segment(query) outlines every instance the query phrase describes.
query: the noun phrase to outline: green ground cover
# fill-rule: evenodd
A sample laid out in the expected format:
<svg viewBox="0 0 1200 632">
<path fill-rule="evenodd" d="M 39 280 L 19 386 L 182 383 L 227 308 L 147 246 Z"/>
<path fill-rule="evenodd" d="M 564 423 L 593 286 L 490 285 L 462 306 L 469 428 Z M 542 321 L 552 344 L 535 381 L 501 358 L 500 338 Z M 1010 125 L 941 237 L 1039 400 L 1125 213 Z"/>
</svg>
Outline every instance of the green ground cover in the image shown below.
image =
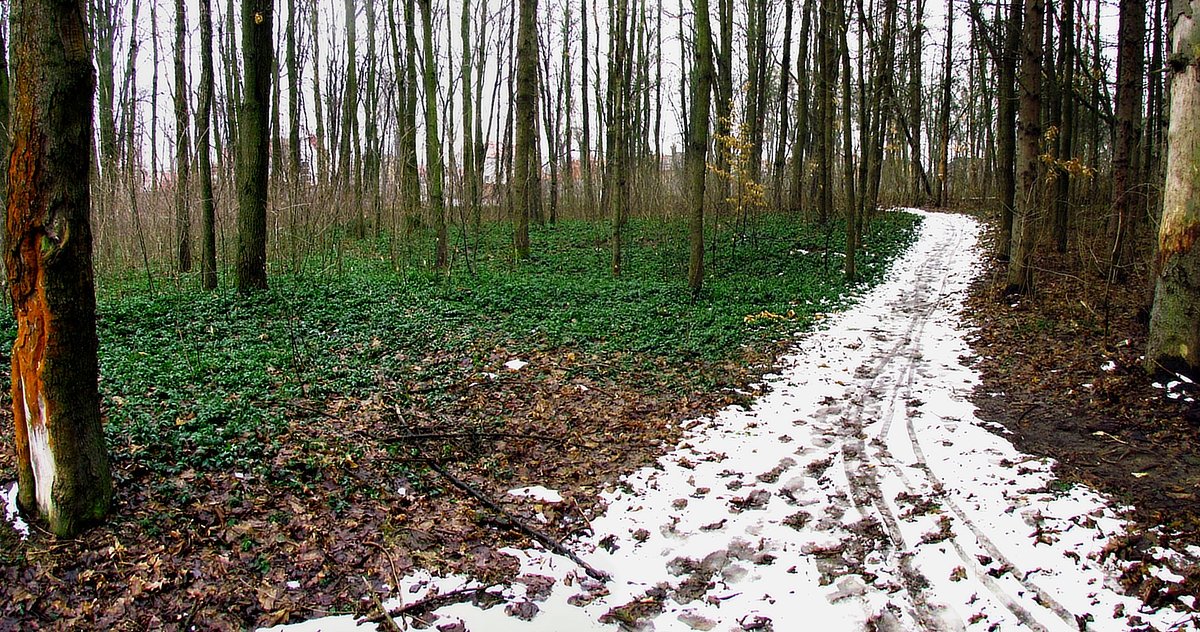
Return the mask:
<svg viewBox="0 0 1200 632">
<path fill-rule="evenodd" d="M 685 225 L 651 221 L 631 221 L 624 274 L 617 280 L 610 275 L 606 224 L 573 222 L 533 230 L 534 259 L 514 265 L 509 254 L 507 226 L 495 225 L 478 238 L 470 264 L 459 260 L 449 275 L 402 264 L 365 242 L 341 254 L 335 266 L 312 266 L 303 274 L 274 274 L 269 291 L 244 298 L 228 288 L 204 294 L 194 277 L 183 276 L 149 291 L 142 274 L 101 278 L 98 283 L 101 389 L 109 440 L 115 453 L 161 473 L 234 468 L 251 472 L 269 462 L 293 401 L 322 402 L 337 397 L 368 397 L 383 387 L 420 392 L 434 406 L 442 388 L 488 368 L 498 349 L 514 357 L 562 349 L 590 359 L 571 368 L 597 380 L 619 381 L 624 374 L 671 366 L 671 380 L 647 386 L 687 391 L 712 387 L 719 364 L 737 359 L 747 347 L 772 344 L 812 325 L 814 314 L 832 311 L 882 277 L 888 263 L 913 240 L 919 217 L 889 212 L 871 220 L 860 258 L 861 283 L 848 287 L 841 273 L 844 228 L 836 224 L 822 228 L 780 216 L 759 217 L 741 235 L 722 234 L 711 244 L 705 293 L 693 302 L 684 284 L 686 260 Z M 14 333 L 10 316 L 0 329 L 6 349 Z"/>
</svg>

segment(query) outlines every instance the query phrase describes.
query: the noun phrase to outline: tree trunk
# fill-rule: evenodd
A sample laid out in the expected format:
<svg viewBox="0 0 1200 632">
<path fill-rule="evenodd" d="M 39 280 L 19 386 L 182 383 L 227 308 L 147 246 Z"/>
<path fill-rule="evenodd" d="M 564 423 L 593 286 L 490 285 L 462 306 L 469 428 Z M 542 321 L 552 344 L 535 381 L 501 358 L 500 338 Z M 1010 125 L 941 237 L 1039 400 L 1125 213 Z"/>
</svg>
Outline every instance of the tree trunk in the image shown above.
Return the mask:
<svg viewBox="0 0 1200 632">
<path fill-rule="evenodd" d="M 288 150 L 288 175 L 294 189 L 300 181 L 301 162 L 300 135 L 300 91 L 299 82 L 300 78 L 299 67 L 296 54 L 297 4 L 296 0 L 288 0 L 288 18 L 285 35 L 286 39 L 285 65 L 288 76 L 288 93 L 289 97 L 288 108 L 289 135 Z"/>
<path fill-rule="evenodd" d="M 8 169 L 10 148 L 11 131 L 12 133 L 10 114 L 10 91 L 9 72 L 7 56 L 8 47 L 4 35 L 4 29 L 0 29 L 0 208 L 7 208 Z M 4 246 L 4 241 L 0 239 L 0 247 Z"/>
<path fill-rule="evenodd" d="M 69 538 L 105 516 L 111 506 L 113 487 L 101 423 L 91 233 L 89 222 L 92 127 L 95 86 L 82 1 L 13 0 L 11 17 L 16 101 L 6 224 L 5 264 L 17 330 L 12 350 L 11 371 L 19 504 L 23 510 L 46 520 L 52 533 Z"/>
<path fill-rule="evenodd" d="M 1044 14 L 1045 7 L 1044 0 L 1028 0 L 1025 5 L 1024 24 L 1022 36 L 1022 60 L 1019 85 L 1020 91 L 1018 159 L 1016 163 L 1019 186 L 1015 207 L 1005 294 L 1029 294 L 1034 290 L 1032 260 L 1036 237 L 1035 229 L 1040 211 L 1040 187 L 1041 93 Z"/>
<path fill-rule="evenodd" d="M 1062 161 L 1069 161 L 1073 160 L 1074 144 L 1074 124 L 1075 114 L 1074 83 L 1075 53 L 1074 15 L 1075 9 L 1074 0 L 1063 0 L 1059 37 L 1060 59 L 1060 123 L 1058 141 L 1058 158 Z M 1053 235 L 1057 253 L 1065 253 L 1067 249 L 1070 214 L 1070 193 L 1071 175 L 1070 170 L 1059 168 L 1056 185 L 1053 221 Z"/>
<path fill-rule="evenodd" d="M 695 28 L 694 60 L 686 153 L 686 170 L 689 213 L 689 249 L 688 286 L 694 299 L 698 296 L 702 288 L 704 273 L 704 213 L 711 98 L 713 80 L 712 39 L 708 0 L 693 0 Z"/>
<path fill-rule="evenodd" d="M 461 70 L 463 90 L 462 132 L 463 146 L 463 165 L 465 192 L 465 202 L 468 206 L 472 226 L 478 231 L 481 224 L 480 189 L 475 152 L 474 127 L 475 116 L 472 77 L 473 64 L 472 49 L 475 45 L 471 38 L 471 9 L 473 4 L 471 0 L 463 0 L 461 16 L 462 58 Z"/>
<path fill-rule="evenodd" d="M 186 73 L 186 19 L 184 0 L 175 0 L 175 40 L 174 63 L 175 82 L 174 109 L 176 133 L 175 224 L 175 236 L 178 270 L 185 273 L 191 270 L 192 261 L 190 228 L 191 224 L 189 190 L 190 147 L 188 125 L 188 100 L 189 94 Z"/>
<path fill-rule="evenodd" d="M 849 19 L 845 7 L 845 0 L 839 0 L 837 10 L 839 21 L 837 25 L 839 44 L 838 54 L 840 58 L 842 70 L 842 119 L 841 130 L 843 142 L 843 180 L 845 184 L 845 262 L 844 273 L 847 284 L 857 280 L 856 257 L 858 233 L 857 226 L 858 217 L 854 176 L 855 170 L 853 148 L 851 116 L 852 107 L 851 90 L 850 54 L 848 44 Z"/>
<path fill-rule="evenodd" d="M 115 121 L 115 106 L 114 50 L 120 17 L 121 4 L 112 0 L 92 0 L 89 5 L 95 61 L 97 72 L 97 97 L 101 171 L 105 179 L 112 183 L 116 183 L 115 168 L 117 153 L 117 141 Z"/>
<path fill-rule="evenodd" d="M 361 179 L 355 158 L 355 154 L 359 147 L 358 121 L 359 89 L 357 74 L 357 62 L 356 6 L 354 0 L 345 0 L 347 56 L 343 97 L 337 180 L 340 188 L 344 191 L 349 188 L 349 202 L 354 214 L 352 229 L 354 237 L 360 239 L 365 237 L 365 219 L 360 198 L 361 189 L 358 185 Z M 426 53 L 432 54 L 431 50 Z"/>
<path fill-rule="evenodd" d="M 1016 70 L 1018 65 L 1021 28 L 1024 10 L 1024 0 L 1009 0 L 1009 16 L 1004 27 L 1005 36 L 1002 56 L 998 59 L 997 86 L 997 150 L 1000 222 L 1000 230 L 997 240 L 997 254 L 1002 261 L 1010 260 L 1016 189 L 1016 123 L 1017 113 Z"/>
<path fill-rule="evenodd" d="M 368 202 L 372 217 L 372 228 L 375 235 L 381 234 L 382 213 L 380 176 L 381 172 L 382 148 L 379 131 L 378 57 L 376 45 L 377 11 L 376 2 L 366 2 L 365 13 L 367 30 L 366 79 L 366 88 L 364 96 L 364 105 L 365 115 L 363 141 L 365 145 L 362 170 L 362 179 L 368 195 Z"/>
<path fill-rule="evenodd" d="M 214 75 L 212 53 L 212 43 L 213 31 L 211 15 L 211 0 L 199 0 L 201 72 L 199 86 L 199 101 L 197 105 L 197 135 L 198 165 L 202 214 L 202 228 L 201 285 L 204 290 L 215 290 L 217 285 L 215 216 L 210 150 L 211 116 L 213 96 Z"/>
<path fill-rule="evenodd" d="M 1121 0 L 1118 34 L 1116 100 L 1115 106 L 1116 124 L 1116 141 L 1113 152 L 1113 199 L 1108 228 L 1109 244 L 1111 248 L 1109 266 L 1111 279 L 1124 278 L 1124 267 L 1130 259 L 1129 236 L 1135 220 L 1135 210 L 1139 208 L 1138 198 L 1137 152 L 1141 123 L 1143 89 L 1145 20 L 1146 0 Z"/>
<path fill-rule="evenodd" d="M 440 135 L 438 130 L 437 77 L 437 63 L 433 46 L 431 0 L 419 0 L 422 24 L 424 60 L 425 139 L 427 174 L 427 185 L 430 210 L 433 216 L 435 232 L 435 252 L 434 267 L 440 270 L 447 267 L 449 261 L 448 250 L 448 238 L 443 190 L 444 184 L 444 167 Z"/>
<path fill-rule="evenodd" d="M 313 73 L 312 87 L 313 93 L 313 105 L 315 124 L 315 143 L 314 152 L 316 156 L 317 169 L 316 180 L 318 187 L 330 183 L 326 134 L 323 112 L 324 104 L 322 98 L 320 74 L 321 59 L 319 44 L 321 33 L 318 23 L 318 13 L 315 6 L 310 9 L 310 29 L 312 37 Z"/>
<path fill-rule="evenodd" d="M 818 204 L 818 222 L 823 225 L 829 221 L 833 208 L 833 188 L 832 167 L 835 120 L 834 105 L 835 83 L 838 61 L 834 43 L 836 17 L 832 8 L 827 6 L 822 6 L 818 53 L 819 77 L 817 94 L 819 136 L 816 149 Z"/>
<path fill-rule="evenodd" d="M 615 23 L 611 26 L 611 51 L 608 78 L 608 117 L 606 158 L 607 162 L 605 190 L 609 213 L 612 223 L 612 247 L 611 270 L 614 277 L 621 277 L 624 262 L 623 239 L 629 196 L 630 95 L 629 82 L 631 72 L 629 54 L 629 0 L 615 0 L 612 15 Z"/>
<path fill-rule="evenodd" d="M 794 214 L 803 211 L 803 196 L 806 154 L 810 129 L 809 112 L 810 89 L 809 84 L 809 53 L 812 16 L 816 9 L 811 2 L 803 3 L 799 50 L 797 58 L 797 93 L 796 118 L 797 122 L 792 154 L 790 209 Z"/>
<path fill-rule="evenodd" d="M 779 103 L 778 115 L 779 123 L 772 174 L 773 200 L 773 208 L 780 211 L 783 207 L 784 173 L 789 133 L 789 94 L 791 71 L 791 43 L 794 6 L 794 0 L 785 0 L 785 12 L 783 54 L 781 63 L 779 91 L 778 95 Z"/>
<path fill-rule="evenodd" d="M 1200 169 L 1200 29 L 1195 20 L 1200 14 L 1200 0 L 1176 0 L 1171 6 L 1172 49 L 1168 64 L 1170 101 L 1170 110 L 1167 137 L 1166 172 L 1161 221 L 1159 231 L 1156 288 L 1151 317 L 1146 362 L 1146 369 L 1154 374 L 1163 369 L 1186 372 L 1195 377 L 1200 369 L 1200 248 L 1195 247 L 1200 231 L 1200 180 L 1195 176 Z"/>
<path fill-rule="evenodd" d="M 401 191 L 405 213 L 411 220 L 416 217 L 420 207 L 421 191 L 417 149 L 417 125 L 418 97 L 416 53 L 417 49 L 415 0 L 405 0 L 404 10 L 405 16 L 405 61 L 402 121 L 401 122 L 402 158 Z"/>
<path fill-rule="evenodd" d="M 938 129 L 938 189 L 936 193 L 935 207 L 943 207 L 948 204 L 949 172 L 950 121 L 952 78 L 953 25 L 954 21 L 953 0 L 947 0 L 946 7 L 946 37 L 943 52 L 943 77 L 941 85 L 941 108 Z"/>
<path fill-rule="evenodd" d="M 238 223 L 238 254 L 236 270 L 237 290 L 243 293 L 267 288 L 266 257 L 266 227 L 270 91 L 271 87 L 273 2 L 269 0 L 242 0 L 242 45 L 244 80 L 244 99 L 239 117 Z"/>
<path fill-rule="evenodd" d="M 536 25 L 537 0 L 518 0 L 519 11 L 516 46 L 515 143 L 514 169 L 515 203 L 513 209 L 514 235 L 514 250 L 519 259 L 528 259 L 530 255 L 529 221 L 537 212 L 536 206 L 539 199 L 533 188 L 540 187 L 540 170 L 535 160 L 537 139 L 536 130 L 538 75 L 538 49 Z"/>
</svg>

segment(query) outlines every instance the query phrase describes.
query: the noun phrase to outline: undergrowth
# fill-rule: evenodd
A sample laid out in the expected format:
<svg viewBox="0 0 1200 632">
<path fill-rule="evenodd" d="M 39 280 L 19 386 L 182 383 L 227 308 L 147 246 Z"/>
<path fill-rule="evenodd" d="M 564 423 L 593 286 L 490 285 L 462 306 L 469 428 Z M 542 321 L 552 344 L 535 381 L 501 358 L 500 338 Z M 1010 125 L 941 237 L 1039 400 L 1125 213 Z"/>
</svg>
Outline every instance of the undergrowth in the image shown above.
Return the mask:
<svg viewBox="0 0 1200 632">
<path fill-rule="evenodd" d="M 492 226 L 476 239 L 471 259 L 458 261 L 450 274 L 437 274 L 416 266 L 398 266 L 372 242 L 358 242 L 331 270 L 272 276 L 271 290 L 243 298 L 230 289 L 202 293 L 195 277 L 185 275 L 152 293 L 138 274 L 99 279 L 97 292 L 102 398 L 109 440 L 115 453 L 153 471 L 265 468 L 298 401 L 320 403 L 334 397 L 368 397 L 382 389 L 418 385 L 436 403 L 438 392 L 457 380 L 497 368 L 487 363 L 499 351 L 512 358 L 562 348 L 592 359 L 575 368 L 599 379 L 618 379 L 624 372 L 672 368 L 672 380 L 680 392 L 711 387 L 715 367 L 737 359 L 748 348 L 772 344 L 810 326 L 818 314 L 842 307 L 855 293 L 880 280 L 888 262 L 911 242 L 919 219 L 909 214 L 889 213 L 872 219 L 858 266 L 861 282 L 848 288 L 842 275 L 843 228 L 834 224 L 821 229 L 780 215 L 758 218 L 739 235 L 721 234 L 710 242 L 705 293 L 694 302 L 686 288 L 686 235 L 683 223 L 630 222 L 624 277 L 610 277 L 607 226 L 580 222 L 533 229 L 534 258 L 514 264 L 506 225 Z M 10 347 L 15 327 L 9 315 L 3 322 L 4 349 Z"/>
</svg>

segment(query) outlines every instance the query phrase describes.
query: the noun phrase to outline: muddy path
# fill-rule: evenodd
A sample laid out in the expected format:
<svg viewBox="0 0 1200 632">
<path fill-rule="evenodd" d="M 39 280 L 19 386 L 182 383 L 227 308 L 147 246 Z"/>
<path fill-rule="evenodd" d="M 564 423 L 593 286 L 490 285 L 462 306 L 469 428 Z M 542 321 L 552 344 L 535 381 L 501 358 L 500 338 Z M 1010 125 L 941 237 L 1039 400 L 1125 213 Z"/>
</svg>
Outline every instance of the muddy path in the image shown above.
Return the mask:
<svg viewBox="0 0 1200 632">
<path fill-rule="evenodd" d="M 425 615 L 437 630 L 578 630 L 603 629 L 684 630 L 985 630 L 1176 629 L 1192 626 L 1189 613 L 1171 610 L 1141 611 L 1141 602 L 1120 592 L 1118 562 L 1103 559 L 1104 546 L 1125 527 L 1117 509 L 1089 489 L 1056 483 L 1048 460 L 1020 454 L 994 429 L 977 420 L 969 398 L 977 382 L 961 320 L 962 305 L 977 264 L 979 225 L 965 216 L 929 214 L 915 247 L 895 265 L 888 281 L 864 296 L 857 307 L 829 319 L 825 329 L 798 338 L 795 352 L 750 409 L 732 409 L 693 423 L 678 447 L 607 494 L 608 510 L 591 521 L 592 536 L 569 545 L 593 566 L 612 574 L 607 584 L 593 580 L 568 559 L 539 550 L 507 551 L 520 560 L 523 574 L 514 585 L 492 588 L 504 597 L 500 604 L 452 603 Z M 408 577 L 384 606 L 394 609 L 474 584 L 463 578 Z M 353 616 L 290 625 L 291 630 L 353 629 Z"/>
</svg>

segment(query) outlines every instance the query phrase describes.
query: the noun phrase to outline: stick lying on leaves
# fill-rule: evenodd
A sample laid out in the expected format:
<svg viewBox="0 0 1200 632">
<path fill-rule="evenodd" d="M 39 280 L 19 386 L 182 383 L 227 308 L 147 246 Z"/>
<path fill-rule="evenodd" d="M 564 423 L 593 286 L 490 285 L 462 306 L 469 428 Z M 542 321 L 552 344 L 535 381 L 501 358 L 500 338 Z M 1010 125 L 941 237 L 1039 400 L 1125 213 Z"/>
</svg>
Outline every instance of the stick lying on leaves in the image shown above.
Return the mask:
<svg viewBox="0 0 1200 632">
<path fill-rule="evenodd" d="M 488 586 L 477 587 L 460 589 L 440 594 L 435 594 L 406 605 L 387 610 L 380 605 L 377 597 L 372 594 L 379 613 L 359 620 L 357 624 L 368 623 L 378 623 L 390 629 L 400 630 L 399 626 L 392 620 L 397 617 L 406 616 L 418 617 L 426 611 L 433 610 L 449 604 L 460 603 L 486 595 L 498 599 L 503 599 L 502 595 L 488 592 Z"/>
<path fill-rule="evenodd" d="M 502 515 L 507 519 L 522 533 L 539 542 L 548 549 L 573 561 L 583 569 L 587 575 L 598 581 L 605 582 L 611 578 L 609 574 L 593 567 L 553 537 L 536 529 L 522 521 L 519 517 L 508 511 L 486 496 L 455 476 L 431 459 L 426 459 L 428 466 L 456 487 L 465 492 L 477 500 L 488 509 Z M 394 411 L 400 429 L 407 434 L 407 428 L 398 406 Z"/>
</svg>

